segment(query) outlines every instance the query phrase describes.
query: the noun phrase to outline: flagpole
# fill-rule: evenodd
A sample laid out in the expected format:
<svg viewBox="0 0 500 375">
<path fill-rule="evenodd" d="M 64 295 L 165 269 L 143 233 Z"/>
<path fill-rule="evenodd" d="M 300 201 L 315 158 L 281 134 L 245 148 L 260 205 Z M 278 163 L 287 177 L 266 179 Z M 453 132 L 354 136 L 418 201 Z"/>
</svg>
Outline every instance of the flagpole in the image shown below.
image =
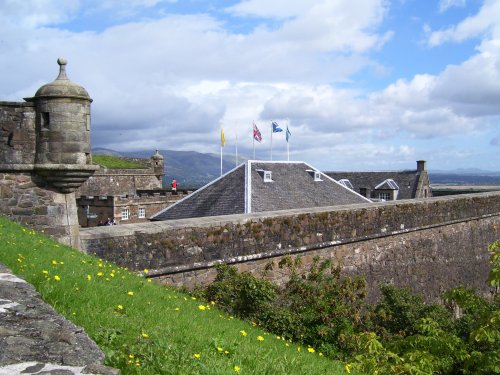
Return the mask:
<svg viewBox="0 0 500 375">
<path fill-rule="evenodd" d="M 255 160 L 255 133 L 254 135 L 255 127 L 255 122 L 253 121 L 252 133 L 253 147 L 253 160 Z"/>
<path fill-rule="evenodd" d="M 273 154 L 272 149 L 273 141 L 272 143 L 273 139 L 273 126 L 271 123 L 271 148 L 270 159 L 272 162 L 273 158 Z"/>
</svg>

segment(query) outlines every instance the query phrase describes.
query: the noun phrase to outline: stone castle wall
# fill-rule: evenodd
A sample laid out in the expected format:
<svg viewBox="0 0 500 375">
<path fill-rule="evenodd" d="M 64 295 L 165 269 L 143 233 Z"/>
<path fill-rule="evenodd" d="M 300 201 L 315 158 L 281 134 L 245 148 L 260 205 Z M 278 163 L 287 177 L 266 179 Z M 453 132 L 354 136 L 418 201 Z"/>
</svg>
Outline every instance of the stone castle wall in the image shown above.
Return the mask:
<svg viewBox="0 0 500 375">
<path fill-rule="evenodd" d="M 0 101 L 0 166 L 12 165 L 27 165 L 32 166 L 35 161 L 36 140 L 35 125 L 35 111 L 33 103 L 27 103 L 5 102 Z"/>
<path fill-rule="evenodd" d="M 274 269 L 265 276 L 281 283 L 286 279 L 286 271 L 277 269 L 276 264 L 284 255 L 302 256 L 304 269 L 308 268 L 314 256 L 332 260 L 348 272 L 365 274 L 369 282 L 370 298 L 376 298 L 378 282 L 392 282 L 400 286 L 408 286 L 416 291 L 424 292 L 432 299 L 437 298 L 442 291 L 461 284 L 487 291 L 485 283 L 489 269 L 487 245 L 500 237 L 500 192 L 372 204 L 284 211 L 247 215 L 237 215 L 129 225 L 107 228 L 84 229 L 81 234 L 82 248 L 86 251 L 135 270 L 151 269 L 150 276 L 167 283 L 191 287 L 210 282 L 215 274 L 214 266 L 222 262 L 235 265 L 241 270 L 247 270 L 259 274 L 274 263 Z"/>
</svg>

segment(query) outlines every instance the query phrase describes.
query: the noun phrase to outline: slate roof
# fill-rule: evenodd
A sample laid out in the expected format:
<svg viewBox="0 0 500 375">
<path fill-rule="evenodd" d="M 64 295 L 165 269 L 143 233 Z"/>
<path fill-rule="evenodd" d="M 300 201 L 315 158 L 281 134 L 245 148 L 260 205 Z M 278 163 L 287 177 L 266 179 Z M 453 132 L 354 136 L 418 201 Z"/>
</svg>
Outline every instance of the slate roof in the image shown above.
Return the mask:
<svg viewBox="0 0 500 375">
<path fill-rule="evenodd" d="M 399 188 L 397 199 L 410 199 L 414 198 L 417 190 L 420 173 L 416 170 L 407 170 L 409 171 L 381 172 L 325 172 L 325 174 L 336 180 L 344 179 L 348 179 L 353 186 L 355 192 L 360 192 L 360 188 L 367 188 L 367 196 L 370 197 L 370 192 L 373 192 L 379 184 L 379 189 L 391 189 L 391 187 L 387 185 L 386 180 L 391 179 L 396 183 Z"/>
<path fill-rule="evenodd" d="M 369 200 L 345 187 L 308 164 L 303 162 L 282 162 L 248 161 L 231 171 L 153 216 L 151 220 L 168 220 L 186 218 L 259 212 L 314 207 L 342 205 L 369 202 Z M 264 171 L 270 171 L 272 175 L 272 182 L 264 182 Z M 320 181 L 315 181 L 315 172 L 319 173 Z"/>
</svg>

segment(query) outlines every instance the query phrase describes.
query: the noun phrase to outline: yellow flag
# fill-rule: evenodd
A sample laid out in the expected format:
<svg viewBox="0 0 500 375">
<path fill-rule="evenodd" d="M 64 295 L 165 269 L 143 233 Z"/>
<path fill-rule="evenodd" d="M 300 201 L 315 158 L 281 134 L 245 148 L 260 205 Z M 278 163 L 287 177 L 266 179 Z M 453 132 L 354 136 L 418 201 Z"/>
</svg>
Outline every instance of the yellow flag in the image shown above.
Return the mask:
<svg viewBox="0 0 500 375">
<path fill-rule="evenodd" d="M 224 133 L 224 129 L 222 127 L 221 130 L 221 147 L 224 147 L 226 142 Z"/>
</svg>

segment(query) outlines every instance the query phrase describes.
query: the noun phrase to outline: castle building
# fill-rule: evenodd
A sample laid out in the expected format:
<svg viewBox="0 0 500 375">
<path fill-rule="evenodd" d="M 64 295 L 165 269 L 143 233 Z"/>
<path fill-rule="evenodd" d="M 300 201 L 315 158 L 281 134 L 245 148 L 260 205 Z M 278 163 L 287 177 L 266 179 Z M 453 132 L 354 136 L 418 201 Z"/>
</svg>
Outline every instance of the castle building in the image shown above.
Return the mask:
<svg viewBox="0 0 500 375">
<path fill-rule="evenodd" d="M 39 88 L 33 97 L 25 98 L 25 102 L 0 102 L 0 213 L 9 216 L 14 220 L 45 232 L 70 245 L 79 246 L 79 227 L 75 197 L 75 191 L 100 167 L 93 165 L 90 150 L 90 107 L 92 100 L 85 89 L 69 80 L 66 73 L 66 59 L 58 58 L 59 74 L 55 80 Z"/>
<path fill-rule="evenodd" d="M 237 214 L 305 208 L 342 205 L 371 202 L 371 201 L 334 180 L 305 162 L 280 162 L 256 161 L 250 160 L 208 184 L 176 203 L 153 216 L 151 220 L 168 220 L 199 217 Z"/>
<path fill-rule="evenodd" d="M 368 172 L 325 172 L 325 174 L 341 183 L 345 186 L 374 201 L 388 201 L 405 199 L 426 198 L 432 196 L 432 191 L 430 186 L 430 182 L 426 166 L 426 161 L 418 160 L 416 170 L 394 171 Z"/>
</svg>

